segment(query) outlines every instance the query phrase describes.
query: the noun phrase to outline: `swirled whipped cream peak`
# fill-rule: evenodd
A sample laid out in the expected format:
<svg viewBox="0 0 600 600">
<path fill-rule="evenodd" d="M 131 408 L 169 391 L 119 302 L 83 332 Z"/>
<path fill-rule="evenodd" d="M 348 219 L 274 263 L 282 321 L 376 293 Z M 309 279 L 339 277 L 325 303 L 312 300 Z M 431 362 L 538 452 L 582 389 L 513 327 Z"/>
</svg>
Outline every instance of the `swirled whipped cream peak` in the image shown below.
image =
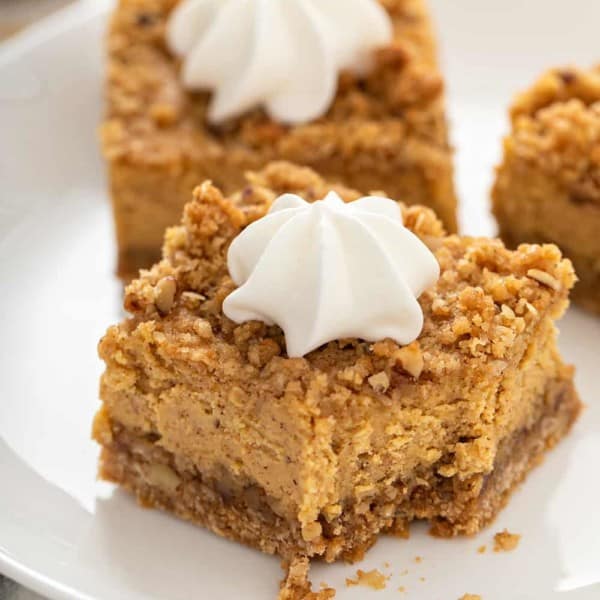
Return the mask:
<svg viewBox="0 0 600 600">
<path fill-rule="evenodd" d="M 266 216 L 249 225 L 231 243 L 228 253 L 228 270 L 237 288 L 225 299 L 223 309 L 226 316 L 238 323 L 253 320 L 279 325 L 284 330 L 288 357 L 300 357 L 330 341 L 346 338 L 360 338 L 371 342 L 389 338 L 407 345 L 419 336 L 423 325 L 423 314 L 417 299 L 423 291 L 434 284 L 439 276 L 439 266 L 435 257 L 423 242 L 404 225 L 400 206 L 392 200 L 380 197 L 366 197 L 346 204 L 335 192 L 330 192 L 325 199 L 310 203 L 293 194 L 284 194 L 274 202 Z"/>
<path fill-rule="evenodd" d="M 167 29 L 167 41 L 172 51 L 183 59 L 182 77 L 185 87 L 194 90 L 209 90 L 214 91 L 207 118 L 214 124 L 239 115 L 261 105 L 272 118 L 280 122 L 293 124 L 311 121 L 325 114 L 335 97 L 339 72 L 346 69 L 364 75 L 370 67 L 373 51 L 389 42 L 393 36 L 390 16 L 377 0 L 181 0 L 172 14 Z"/>
</svg>

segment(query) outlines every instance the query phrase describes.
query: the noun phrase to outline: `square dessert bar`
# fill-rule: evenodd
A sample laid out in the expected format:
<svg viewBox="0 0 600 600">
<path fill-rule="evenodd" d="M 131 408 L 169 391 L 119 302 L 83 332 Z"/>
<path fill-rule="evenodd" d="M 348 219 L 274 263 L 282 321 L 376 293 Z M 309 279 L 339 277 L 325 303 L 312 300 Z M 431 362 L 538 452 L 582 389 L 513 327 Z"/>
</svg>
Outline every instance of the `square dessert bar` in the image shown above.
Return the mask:
<svg viewBox="0 0 600 600">
<path fill-rule="evenodd" d="M 287 358 L 282 330 L 254 320 L 238 326 L 222 314 L 222 301 L 235 288 L 227 272 L 226 253 L 230 242 L 248 224 L 264 214 L 277 195 L 292 191 L 313 202 L 334 188 L 346 202 L 358 198 L 358 192 L 328 184 L 309 169 L 276 162 L 257 174 L 250 174 L 244 190 L 228 197 L 208 181 L 200 186 L 186 207 L 181 225 L 167 230 L 162 261 L 128 285 L 125 306 L 132 316 L 108 330 L 98 349 L 107 366 L 101 382 L 102 406 L 94 423 L 94 437 L 102 446 L 100 476 L 133 491 L 142 504 L 162 508 L 222 535 L 287 558 L 321 556 L 328 560 L 357 558 L 385 531 L 403 533 L 412 519 L 428 519 L 438 535 L 473 534 L 493 519 L 514 488 L 545 452 L 566 434 L 580 410 L 571 367 L 564 365 L 557 350 L 555 320 L 563 314 L 574 279 L 572 267 L 555 246 L 524 245 L 511 252 L 499 240 L 448 237 L 432 211 L 418 206 L 402 208 L 405 224 L 433 250 L 442 270 L 437 284 L 419 297 L 425 321 L 418 340 L 404 347 L 388 339 L 374 343 L 352 338 L 331 342 L 301 358 Z"/>
<path fill-rule="evenodd" d="M 493 190 L 493 208 L 499 224 L 501 237 L 512 247 L 524 242 L 555 242 L 573 262 L 579 280 L 573 291 L 574 299 L 588 309 L 600 313 L 600 67 L 587 71 L 572 68 L 549 71 L 529 90 L 518 97 L 511 108 L 512 130 L 504 142 L 504 155 Z"/>
<path fill-rule="evenodd" d="M 140 267 L 148 267 L 159 258 L 164 230 L 178 221 L 194 187 L 208 178 L 227 194 L 244 186 L 244 172 L 259 169 L 273 159 L 283 159 L 314 167 L 331 180 L 361 189 L 385 190 L 392 197 L 409 204 L 423 204 L 433 208 L 451 231 L 456 231 L 456 201 L 453 185 L 452 154 L 448 141 L 444 109 L 443 82 L 437 67 L 431 24 L 423 0 L 380 0 L 393 21 L 394 42 L 376 53 L 374 70 L 365 79 L 346 73 L 341 74 L 336 99 L 325 116 L 303 125 L 285 126 L 269 118 L 263 110 L 255 110 L 217 126 L 207 124 L 206 114 L 210 93 L 190 93 L 180 83 L 180 65 L 167 48 L 164 28 L 178 0 L 120 0 L 113 17 L 108 40 L 107 113 L 101 132 L 104 154 L 108 162 L 118 248 L 118 273 L 125 279 L 135 276 Z"/>
</svg>

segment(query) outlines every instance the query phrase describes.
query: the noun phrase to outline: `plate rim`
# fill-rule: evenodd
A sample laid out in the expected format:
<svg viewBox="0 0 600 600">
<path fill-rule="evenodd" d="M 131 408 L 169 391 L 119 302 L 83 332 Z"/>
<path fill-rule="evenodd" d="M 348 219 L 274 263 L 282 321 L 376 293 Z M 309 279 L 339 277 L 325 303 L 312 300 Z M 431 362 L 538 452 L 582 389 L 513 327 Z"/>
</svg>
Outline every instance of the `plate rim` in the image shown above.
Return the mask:
<svg viewBox="0 0 600 600">
<path fill-rule="evenodd" d="M 31 567 L 24 563 L 10 556 L 4 549 L 0 547 L 0 573 L 6 577 L 25 587 L 29 590 L 55 600 L 95 600 L 93 597 L 78 591 L 73 587 L 63 584 L 54 578 L 45 575 L 39 570 Z"/>
</svg>

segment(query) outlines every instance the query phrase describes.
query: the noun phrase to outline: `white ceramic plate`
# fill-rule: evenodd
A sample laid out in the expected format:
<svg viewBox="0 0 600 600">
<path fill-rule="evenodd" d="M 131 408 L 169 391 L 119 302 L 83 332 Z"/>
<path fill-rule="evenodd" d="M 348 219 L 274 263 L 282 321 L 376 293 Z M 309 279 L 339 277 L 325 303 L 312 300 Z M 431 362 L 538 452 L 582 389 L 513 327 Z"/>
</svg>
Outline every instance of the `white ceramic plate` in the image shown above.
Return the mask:
<svg viewBox="0 0 600 600">
<path fill-rule="evenodd" d="M 108 1 L 88 0 L 0 48 L 0 530 L 0 571 L 52 598 L 149 599 L 188 600 L 192 598 L 274 598 L 281 574 L 277 560 L 221 539 L 161 513 L 139 509 L 130 497 L 94 480 L 97 449 L 89 438 L 90 423 L 97 406 L 97 382 L 101 369 L 95 345 L 107 326 L 120 318 L 120 287 L 113 277 L 114 249 L 103 167 L 97 149 L 95 130 L 101 112 L 102 40 Z M 411 540 L 382 539 L 359 567 L 365 569 L 378 568 L 392 576 L 386 589 L 373 597 L 455 600 L 466 592 L 481 594 L 484 600 L 598 599 L 600 595 L 600 482 L 596 474 L 600 457 L 600 410 L 597 385 L 600 321 L 572 308 L 562 324 L 561 346 L 566 358 L 578 365 L 577 385 L 588 408 L 572 434 L 529 478 L 492 527 L 473 539 L 439 540 L 428 537 L 425 527 L 414 527 Z M 544 0 L 435 0 L 433 4 L 442 38 L 450 90 L 454 140 L 459 149 L 458 170 L 464 229 L 470 233 L 491 233 L 486 194 L 505 125 L 504 110 L 513 92 L 533 79 L 545 66 L 573 61 L 588 64 L 600 56 L 597 28 L 600 18 L 600 3 L 587 0 L 556 1 Z M 358 567 L 314 565 L 312 580 L 336 586 L 339 598 L 367 598 L 376 593 L 364 588 L 346 588 L 343 581 Z M 492 535 L 505 527 L 524 536 L 517 550 L 507 554 L 490 553 Z M 483 555 L 475 550 L 485 543 L 489 550 Z"/>
</svg>

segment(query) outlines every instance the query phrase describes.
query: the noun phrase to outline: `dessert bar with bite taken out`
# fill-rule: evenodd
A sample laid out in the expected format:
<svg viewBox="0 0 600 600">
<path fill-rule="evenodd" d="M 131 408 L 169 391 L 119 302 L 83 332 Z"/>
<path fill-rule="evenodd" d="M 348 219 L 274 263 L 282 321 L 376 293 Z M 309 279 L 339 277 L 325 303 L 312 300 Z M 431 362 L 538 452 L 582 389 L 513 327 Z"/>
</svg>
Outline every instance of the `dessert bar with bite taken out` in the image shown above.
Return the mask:
<svg viewBox="0 0 600 600">
<path fill-rule="evenodd" d="M 199 186 L 185 208 L 182 224 L 167 230 L 162 259 L 128 286 L 124 306 L 131 316 L 108 330 L 98 349 L 106 365 L 101 384 L 102 407 L 96 416 L 93 435 L 102 447 L 99 475 L 132 491 L 142 504 L 165 509 L 215 532 L 290 560 L 289 590 L 296 588 L 307 558 L 357 560 L 382 532 L 404 532 L 413 519 L 427 519 L 438 536 L 476 533 L 494 518 L 513 490 L 546 451 L 568 432 L 580 409 L 571 367 L 564 364 L 557 350 L 555 321 L 564 313 L 575 278 L 571 264 L 554 245 L 524 245 L 509 251 L 500 240 L 449 236 L 431 210 L 371 197 L 326 181 L 309 169 L 275 162 L 249 177 L 241 191 L 228 195 L 208 181 Z"/>
</svg>

